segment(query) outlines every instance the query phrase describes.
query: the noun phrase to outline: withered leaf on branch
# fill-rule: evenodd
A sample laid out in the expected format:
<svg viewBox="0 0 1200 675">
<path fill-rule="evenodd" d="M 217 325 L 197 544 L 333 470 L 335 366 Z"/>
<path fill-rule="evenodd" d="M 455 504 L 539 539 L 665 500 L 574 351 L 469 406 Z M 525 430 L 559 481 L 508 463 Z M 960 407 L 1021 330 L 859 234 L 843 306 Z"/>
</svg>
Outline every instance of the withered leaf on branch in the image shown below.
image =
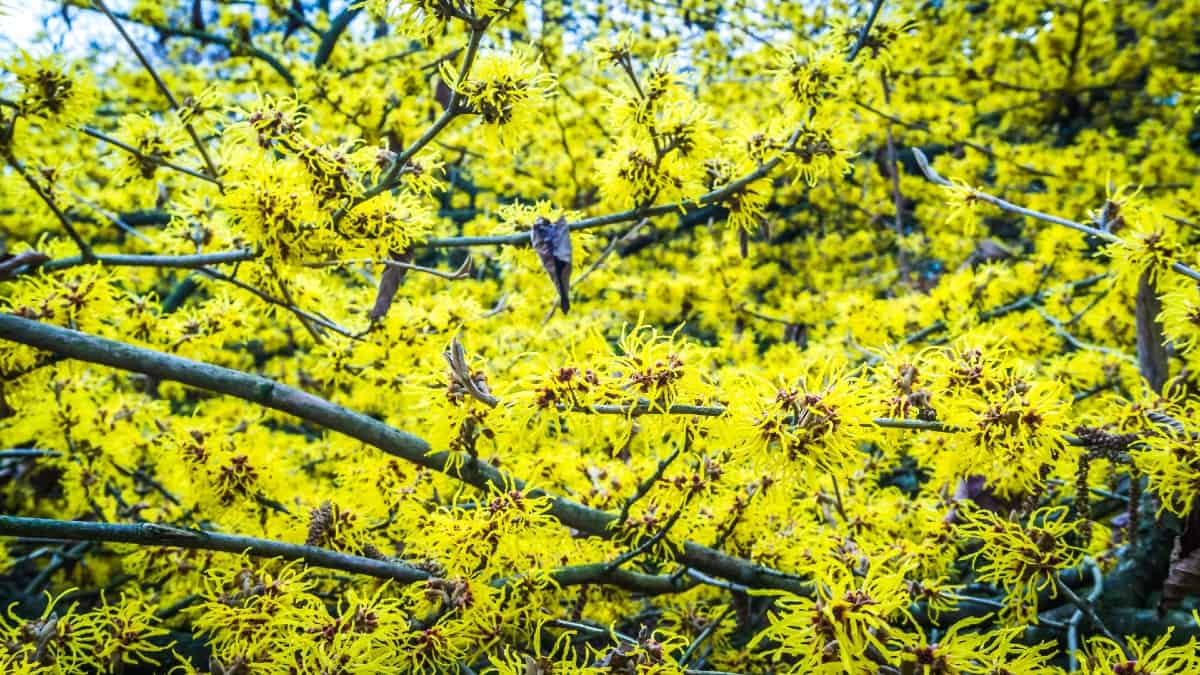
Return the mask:
<svg viewBox="0 0 1200 675">
<path fill-rule="evenodd" d="M 0 255 L 0 279 L 5 278 L 18 269 L 24 266 L 29 265 L 35 266 L 40 264 L 49 260 L 49 256 L 41 252 L 33 250 L 29 250 L 17 254 L 9 255 Z"/>
<path fill-rule="evenodd" d="M 436 85 L 434 100 L 442 107 L 443 111 L 448 108 L 453 93 L 450 86 L 440 79 L 439 79 Z"/>
<path fill-rule="evenodd" d="M 1191 595 L 1200 595 L 1200 500 L 1193 500 L 1192 508 L 1185 520 L 1182 534 L 1176 537 L 1170 560 L 1168 575 L 1163 585 L 1162 593 L 1158 609 L 1160 613 L 1178 606 L 1183 599 Z"/>
<path fill-rule="evenodd" d="M 1142 375 L 1155 392 L 1161 392 L 1168 375 L 1168 364 L 1162 328 L 1156 318 L 1163 309 L 1148 271 L 1143 273 L 1139 279 L 1135 305 L 1136 343 L 1139 367 Z"/>
<path fill-rule="evenodd" d="M 385 317 L 389 310 L 395 295 L 398 291 L 399 286 L 407 272 L 405 268 L 390 265 L 385 267 L 380 277 L 380 281 L 374 305 L 369 313 L 369 318 L 373 323 Z M 411 263 L 413 259 L 413 255 L 409 250 L 392 259 L 402 262 Z"/>
<path fill-rule="evenodd" d="M 976 247 L 960 267 L 964 268 L 976 266 L 980 264 L 994 262 L 1012 258 L 1014 254 L 1009 249 L 999 242 L 993 239 L 988 238 L 982 240 L 977 243 Z"/>
<path fill-rule="evenodd" d="M 1017 506 L 1017 501 L 1013 499 L 1008 499 L 998 496 L 987 483 L 987 478 L 982 475 L 970 475 L 960 480 L 956 487 L 953 497 L 955 501 L 971 501 L 981 508 L 998 513 L 1007 513 Z M 957 509 L 952 511 L 951 516 L 957 517 Z"/>
<path fill-rule="evenodd" d="M 448 364 L 450 371 L 452 389 L 469 395 L 492 407 L 498 406 L 499 400 L 491 394 L 487 384 L 486 376 L 481 372 L 473 372 L 470 368 L 465 353 L 465 349 L 456 335 L 452 340 L 449 347 L 443 355 Z"/>
<path fill-rule="evenodd" d="M 535 221 L 531 230 L 531 241 L 543 267 L 552 279 L 559 296 L 561 310 L 566 314 L 569 309 L 569 300 L 570 278 L 573 254 L 569 227 L 564 216 L 555 222 L 539 216 Z"/>
</svg>

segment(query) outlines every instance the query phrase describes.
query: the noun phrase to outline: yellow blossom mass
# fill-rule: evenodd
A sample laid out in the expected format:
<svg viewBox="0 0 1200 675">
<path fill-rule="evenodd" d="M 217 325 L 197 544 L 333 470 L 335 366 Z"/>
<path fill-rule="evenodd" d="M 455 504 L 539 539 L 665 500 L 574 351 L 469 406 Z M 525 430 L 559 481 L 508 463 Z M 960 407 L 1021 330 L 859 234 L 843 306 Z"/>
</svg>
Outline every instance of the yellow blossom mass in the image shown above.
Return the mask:
<svg viewBox="0 0 1200 675">
<path fill-rule="evenodd" d="M 0 673 L 690 675 L 1168 675 L 1200 673 L 1200 2 L 828 2 L 403 0 L 67 1 L 28 9 L 35 31 L 2 1 L 0 27 Z"/>
</svg>

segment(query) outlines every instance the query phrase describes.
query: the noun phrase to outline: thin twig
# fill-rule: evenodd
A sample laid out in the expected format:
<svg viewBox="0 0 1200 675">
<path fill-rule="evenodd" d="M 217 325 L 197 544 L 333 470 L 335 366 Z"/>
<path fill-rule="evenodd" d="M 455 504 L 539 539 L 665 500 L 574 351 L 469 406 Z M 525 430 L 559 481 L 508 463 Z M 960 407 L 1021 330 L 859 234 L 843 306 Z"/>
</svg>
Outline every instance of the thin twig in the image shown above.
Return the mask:
<svg viewBox="0 0 1200 675">
<path fill-rule="evenodd" d="M 665 471 L 670 465 L 681 453 L 682 448 L 677 447 L 668 457 L 660 461 L 652 475 L 640 483 L 634 495 L 624 501 L 616 523 L 623 523 L 627 520 L 629 512 L 632 506 L 649 492 L 662 476 Z M 690 434 L 684 439 L 687 446 Z"/>
<path fill-rule="evenodd" d="M 830 473 L 835 497 L 835 506 L 839 515 L 842 519 L 843 524 L 849 525 L 850 521 L 845 510 L 837 478 L 836 473 Z"/>
<path fill-rule="evenodd" d="M 147 244 L 154 244 L 151 240 L 143 234 L 128 224 L 117 214 L 107 210 L 95 202 L 77 193 L 72 192 L 75 198 L 104 217 L 124 232 L 142 241 Z"/>
<path fill-rule="evenodd" d="M 738 593 L 746 593 L 752 589 L 744 585 L 711 577 L 698 570 L 691 568 L 687 568 L 685 573 L 689 576 L 706 585 L 712 586 Z"/>
<path fill-rule="evenodd" d="M 875 22 L 878 15 L 883 4 L 883 0 L 875 0 L 867 20 L 860 31 L 856 42 L 847 57 L 847 62 L 853 62 L 866 43 L 869 32 Z"/>
<path fill-rule="evenodd" d="M 783 162 L 783 157 L 794 148 L 805 128 L 801 125 L 794 132 L 780 153 L 743 176 L 694 200 L 684 200 L 653 206 L 641 207 L 615 213 L 583 219 L 569 224 L 570 231 L 583 230 L 677 212 L 683 212 L 703 206 L 718 203 L 768 175 Z M 428 240 L 414 244 L 414 248 L 447 248 L 498 245 L 528 245 L 531 239 L 526 231 L 506 235 L 468 236 Z"/>
<path fill-rule="evenodd" d="M 355 205 L 367 201 L 380 194 L 394 188 L 402 170 L 410 159 L 430 142 L 452 121 L 464 111 L 460 106 L 461 95 L 457 88 L 467 78 L 474 63 L 485 28 L 476 28 L 471 31 L 462 65 L 449 99 L 443 112 L 424 134 L 398 155 L 388 170 L 375 185 L 371 187 L 348 208 L 338 212 L 343 214 Z M 335 222 L 340 219 L 335 216 Z"/>
<path fill-rule="evenodd" d="M 0 536 L 43 537 L 86 542 L 114 542 L 153 546 L 219 551 L 260 557 L 302 561 L 311 566 L 339 570 L 408 583 L 426 580 L 430 576 L 429 572 L 398 562 L 384 561 L 336 552 L 324 548 L 208 531 L 185 529 L 154 523 L 119 524 L 5 516 L 0 516 Z"/>
<path fill-rule="evenodd" d="M 184 37 L 196 40 L 203 44 L 219 45 L 227 49 L 231 57 L 245 56 L 263 61 L 279 75 L 289 87 L 295 87 L 295 78 L 279 59 L 272 54 L 256 47 L 241 40 L 181 26 L 158 24 L 143 20 L 122 12 L 113 12 L 113 15 L 123 21 L 139 24 L 158 32 L 162 37 Z M 100 9 L 79 3 L 78 8 L 95 11 Z"/>
<path fill-rule="evenodd" d="M 680 656 L 678 662 L 681 666 L 686 667 L 691 658 L 699 648 L 715 631 L 726 617 L 734 611 L 735 607 L 730 605 L 715 619 L 710 622 Z"/>
<path fill-rule="evenodd" d="M 995 152 L 988 147 L 972 141 L 964 139 L 947 138 L 945 140 L 952 144 L 959 145 L 977 151 L 992 159 L 1009 163 L 1023 172 L 1044 177 L 1061 177 L 1057 174 L 1026 165 Z M 877 109 L 861 101 L 855 100 L 854 104 L 859 107 L 900 126 L 924 132 L 928 134 L 934 133 L 925 122 L 912 122 L 887 113 Z"/>
<path fill-rule="evenodd" d="M 82 259 L 89 262 L 95 260 L 95 255 L 90 247 L 83 239 L 74 227 L 65 213 L 54 200 L 52 195 L 46 192 L 36 178 L 29 173 L 26 167 L 21 164 L 12 153 L 10 149 L 6 148 L 3 153 L 4 158 L 22 177 L 25 181 L 51 210 L 62 224 L 68 235 L 76 245 L 79 250 Z"/>
<path fill-rule="evenodd" d="M 167 100 L 172 108 L 177 111 L 182 110 L 180 105 L 152 65 L 118 19 L 109 9 L 103 0 L 93 0 L 94 4 L 106 15 L 135 54 L 138 59 L 155 82 L 158 88 Z M 183 125 L 202 157 L 208 170 L 209 174 L 220 188 L 219 173 L 203 141 L 190 123 L 184 121 Z"/>
<path fill-rule="evenodd" d="M 171 169 L 184 174 L 219 185 L 219 180 L 206 174 L 171 162 L 157 155 L 146 155 L 136 148 L 91 127 L 81 126 L 79 130 L 86 135 L 114 146 L 136 156 L 139 160 L 152 162 L 162 167 Z"/>
<path fill-rule="evenodd" d="M 663 540 L 682 515 L 688 500 L 684 501 L 661 528 L 633 549 L 618 556 L 606 564 L 605 571 L 612 571 L 649 550 Z"/>
<path fill-rule="evenodd" d="M 610 628 L 604 628 L 583 623 L 557 619 L 555 620 L 547 621 L 545 625 L 574 630 L 596 636 L 610 637 L 614 640 L 631 644 L 638 644 L 635 639 Z"/>
<path fill-rule="evenodd" d="M 305 267 L 313 268 L 340 267 L 352 264 L 363 264 L 380 265 L 424 273 L 448 280 L 458 280 L 469 278 L 473 271 L 473 258 L 467 257 L 457 270 L 450 272 L 444 272 L 440 270 L 404 262 L 397 260 L 360 259 L 338 260 L 304 263 Z"/>
<path fill-rule="evenodd" d="M 214 279 L 228 283 L 251 293 L 269 303 L 283 308 L 294 314 L 311 332 L 313 328 L 309 323 L 315 324 L 352 339 L 360 339 L 357 334 L 329 320 L 305 311 L 291 302 L 277 298 L 254 286 L 207 267 L 198 267 L 197 272 Z"/>
<path fill-rule="evenodd" d="M 595 509 L 538 488 L 527 487 L 524 481 L 485 462 L 469 462 L 465 454 L 434 450 L 426 440 L 390 426 L 367 415 L 344 408 L 325 399 L 262 376 L 189 359 L 0 312 L 0 340 L 10 340 L 88 362 L 139 373 L 235 397 L 268 408 L 296 416 L 311 423 L 348 436 L 404 460 L 448 476 L 481 489 L 521 490 L 526 497 L 548 499 L 550 515 L 564 525 L 598 537 L 611 538 L 616 514 Z M 693 541 L 683 541 L 676 556 L 679 562 L 711 575 L 738 579 L 742 584 L 794 592 L 806 592 L 808 579 L 713 549 Z"/>
<path fill-rule="evenodd" d="M 69 562 L 75 562 L 81 559 L 86 552 L 94 545 L 94 541 L 83 541 L 69 547 L 64 545 L 57 551 L 53 552 L 51 560 L 29 583 L 23 591 L 23 595 L 27 598 L 33 597 L 48 583 L 54 574 Z M 10 517 L 0 516 L 0 536 L 10 534 L 4 530 L 4 519 Z M 70 539 L 70 537 L 59 537 L 65 539 Z"/>
<path fill-rule="evenodd" d="M 897 243 L 897 267 L 901 276 L 901 280 L 907 280 L 909 273 L 904 246 L 900 245 L 904 233 L 902 215 L 903 197 L 901 192 L 898 161 L 892 126 L 890 122 L 885 126 L 888 173 L 892 184 L 893 205 L 895 210 L 893 228 Z M 886 70 L 882 70 L 880 75 L 885 104 L 890 106 L 891 94 Z M 881 0 L 877 5 L 882 4 Z"/>
<path fill-rule="evenodd" d="M 1070 602 L 1076 606 L 1081 614 L 1087 617 L 1089 621 L 1107 637 L 1119 646 L 1126 658 L 1132 659 L 1133 655 L 1123 638 L 1111 631 L 1095 611 L 1093 604 L 1103 592 L 1103 575 L 1096 563 L 1090 559 L 1085 559 L 1085 564 L 1089 566 L 1093 580 L 1093 588 L 1086 599 L 1082 598 L 1063 582 L 1058 574 L 1052 575 L 1056 588 L 1066 596 Z M 1079 621 L 1073 616 L 1070 622 L 1072 631 Z M 1071 652 L 1071 658 L 1074 659 L 1074 652 Z"/>
<path fill-rule="evenodd" d="M 1062 322 L 1048 313 L 1043 307 L 1037 305 L 1036 310 L 1046 322 L 1052 326 L 1057 334 L 1074 347 L 1078 349 L 1094 351 L 1127 361 L 1137 366 L 1139 361 L 1132 356 L 1110 348 L 1085 342 L 1079 339 L 1067 330 Z"/>
<path fill-rule="evenodd" d="M 941 186 L 967 190 L 974 198 L 994 205 L 1005 211 L 1059 225 L 1090 235 L 1111 243 L 1124 243 L 1119 237 L 1108 232 L 1071 220 L 1019 206 L 998 197 L 964 185 L 957 185 L 942 177 L 932 168 L 923 152 L 916 147 L 911 150 L 921 170 L 929 180 Z M 1171 263 L 1172 270 L 1200 282 L 1200 272 L 1176 261 Z"/>
</svg>

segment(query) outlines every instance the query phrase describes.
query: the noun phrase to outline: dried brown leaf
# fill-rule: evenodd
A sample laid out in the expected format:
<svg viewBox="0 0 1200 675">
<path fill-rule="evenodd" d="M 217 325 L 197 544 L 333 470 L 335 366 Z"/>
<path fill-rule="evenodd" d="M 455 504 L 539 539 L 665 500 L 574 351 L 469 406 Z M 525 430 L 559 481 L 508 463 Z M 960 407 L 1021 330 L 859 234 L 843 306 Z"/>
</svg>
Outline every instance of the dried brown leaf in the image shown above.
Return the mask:
<svg viewBox="0 0 1200 675">
<path fill-rule="evenodd" d="M 1164 338 L 1161 325 L 1156 318 L 1163 309 L 1148 271 L 1143 272 L 1139 280 L 1135 306 L 1136 338 L 1137 354 L 1141 374 L 1155 392 L 1160 392 L 1168 377 L 1168 365 Z"/>
<path fill-rule="evenodd" d="M 1178 606 L 1183 599 L 1191 595 L 1200 595 L 1200 504 L 1194 499 L 1192 509 L 1185 520 L 1182 534 L 1176 538 L 1170 560 L 1168 575 L 1164 582 L 1159 607 L 1160 613 Z"/>
<path fill-rule="evenodd" d="M 559 296 L 560 306 L 565 315 L 569 309 L 570 276 L 573 256 L 570 229 L 564 217 L 553 223 L 542 217 L 538 217 L 531 228 L 531 242 L 544 268 L 552 280 Z"/>
<path fill-rule="evenodd" d="M 390 265 L 385 267 L 380 277 L 380 281 L 374 305 L 368 315 L 372 322 L 378 321 L 386 316 L 402 281 L 407 272 L 406 268 Z M 413 258 L 411 252 L 406 252 L 393 259 L 410 264 Z"/>
<path fill-rule="evenodd" d="M 18 254 L 6 256 L 0 256 L 0 279 L 5 278 L 19 268 L 28 265 L 36 266 L 50 259 L 46 254 L 36 251 L 30 250 Z"/>
</svg>

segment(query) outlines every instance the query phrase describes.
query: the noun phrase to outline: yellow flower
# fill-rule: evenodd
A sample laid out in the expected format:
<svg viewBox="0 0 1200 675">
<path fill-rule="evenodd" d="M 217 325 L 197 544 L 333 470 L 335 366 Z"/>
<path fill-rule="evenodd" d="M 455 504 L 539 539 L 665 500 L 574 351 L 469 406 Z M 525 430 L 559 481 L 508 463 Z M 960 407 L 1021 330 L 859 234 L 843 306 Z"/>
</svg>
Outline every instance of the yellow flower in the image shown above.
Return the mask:
<svg viewBox="0 0 1200 675">
<path fill-rule="evenodd" d="M 775 74 L 777 87 L 781 93 L 805 110 L 818 105 L 826 99 L 835 97 L 847 74 L 847 65 L 842 55 L 827 51 L 810 50 L 806 52 L 790 51 L 781 56 Z"/>
<path fill-rule="evenodd" d="M 911 620 L 908 611 L 908 596 L 903 584 L 903 570 L 892 568 L 882 560 L 869 566 L 865 577 L 858 577 L 838 565 L 819 570 L 820 582 L 815 598 L 788 596 L 780 598 L 770 626 L 755 638 L 754 643 L 772 642 L 777 645 L 767 650 L 777 657 L 792 662 L 789 673 L 836 672 L 863 674 L 876 672 L 877 666 L 867 653 L 871 650 L 888 658 L 894 650 L 887 637 L 901 618 Z"/>
<path fill-rule="evenodd" d="M 1105 675 L 1116 672 L 1145 673 L 1178 673 L 1195 672 L 1200 666 L 1200 656 L 1195 638 L 1191 638 L 1183 645 L 1169 646 L 1175 627 L 1168 627 L 1166 633 L 1153 640 L 1130 636 L 1124 638 L 1132 653 L 1132 659 L 1126 656 L 1120 645 L 1105 636 L 1095 636 L 1088 639 L 1080 657 L 1080 668 L 1083 675 Z"/>
<path fill-rule="evenodd" d="M 984 545 L 966 557 L 974 563 L 979 582 L 999 584 L 1009 592 L 1006 610 L 1023 619 L 1036 614 L 1038 592 L 1050 587 L 1052 597 L 1056 592 L 1055 577 L 1060 571 L 1072 568 L 1079 564 L 1083 552 L 1071 542 L 1077 535 L 1078 523 L 1067 519 L 1067 506 L 1041 508 L 1029 515 L 1027 524 L 1004 518 L 992 511 L 978 507 L 963 509 L 963 522 L 956 527 L 962 538 L 979 540 Z"/>
<path fill-rule="evenodd" d="M 119 152 L 117 158 L 120 162 L 114 175 L 122 182 L 153 179 L 160 166 L 159 160 L 172 161 L 175 155 L 184 151 L 188 141 L 183 129 L 169 120 L 164 122 L 155 119 L 148 114 L 130 115 L 122 118 L 116 137 L 136 149 L 138 154 Z"/>
<path fill-rule="evenodd" d="M 13 56 L 5 63 L 3 69 L 15 73 L 20 89 L 17 100 L 17 107 L 21 114 L 37 121 L 48 130 L 74 126 L 83 122 L 91 117 L 98 98 L 94 83 L 88 70 L 80 65 L 67 66 L 59 56 L 36 58 L 21 50 L 20 56 Z"/>
<path fill-rule="evenodd" d="M 556 85 L 553 76 L 545 72 L 532 54 L 521 49 L 508 52 L 483 51 L 477 57 L 466 78 L 460 81 L 454 65 L 448 61 L 441 63 L 441 73 L 443 80 L 464 98 L 466 109 L 478 115 L 485 125 L 503 126 L 512 123 L 518 127 L 533 124 L 532 114 Z"/>
</svg>

